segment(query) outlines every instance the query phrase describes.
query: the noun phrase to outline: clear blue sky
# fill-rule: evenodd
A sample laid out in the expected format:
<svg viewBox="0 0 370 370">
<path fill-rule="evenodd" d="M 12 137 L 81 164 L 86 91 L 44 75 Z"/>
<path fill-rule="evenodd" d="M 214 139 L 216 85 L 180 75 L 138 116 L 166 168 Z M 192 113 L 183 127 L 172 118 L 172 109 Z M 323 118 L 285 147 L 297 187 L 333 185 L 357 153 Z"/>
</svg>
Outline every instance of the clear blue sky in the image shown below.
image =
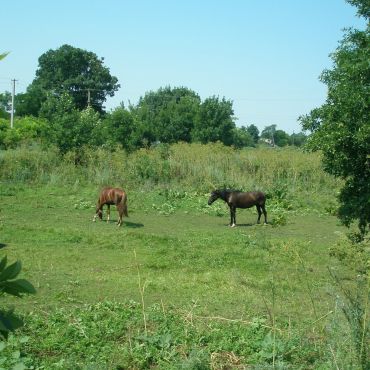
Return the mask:
<svg viewBox="0 0 370 370">
<path fill-rule="evenodd" d="M 326 86 L 319 82 L 318 78 L 323 69 L 331 67 L 330 52 L 334 51 L 343 35 L 343 27 L 364 28 L 364 22 L 356 16 L 356 9 L 343 0 L 106 0 L 46 0 L 27 0 L 7 1 L 0 2 L 2 38 L 0 45 L 0 52 L 10 51 L 9 55 L 0 63 L 0 92 L 11 91 L 11 79 L 17 79 L 16 92 L 24 92 L 35 76 L 39 56 L 51 49 L 56 49 L 65 44 L 91 51 L 105 58 L 105 64 L 118 79 L 121 87 L 114 97 L 107 100 L 106 107 L 113 110 L 121 102 L 136 102 L 145 92 L 167 86 L 185 86 L 197 92 L 202 99 L 214 95 L 232 100 L 237 126 L 255 124 L 261 131 L 265 126 L 273 124 L 289 133 L 302 131 L 296 118 L 324 102 L 326 95 Z"/>
</svg>

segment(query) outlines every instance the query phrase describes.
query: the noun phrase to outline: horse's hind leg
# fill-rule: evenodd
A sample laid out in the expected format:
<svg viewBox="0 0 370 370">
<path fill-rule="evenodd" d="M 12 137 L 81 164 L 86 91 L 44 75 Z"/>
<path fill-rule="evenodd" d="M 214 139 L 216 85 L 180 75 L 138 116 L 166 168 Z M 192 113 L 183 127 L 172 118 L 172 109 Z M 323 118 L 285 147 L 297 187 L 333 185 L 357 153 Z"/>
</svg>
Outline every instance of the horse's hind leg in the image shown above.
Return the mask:
<svg viewBox="0 0 370 370">
<path fill-rule="evenodd" d="M 261 223 L 260 222 L 260 219 L 262 214 L 261 207 L 260 205 L 256 205 L 257 210 L 258 214 L 257 224 Z"/>
<path fill-rule="evenodd" d="M 119 217 L 117 224 L 117 226 L 121 226 L 123 221 L 124 205 L 120 203 L 118 204 L 117 205 L 117 210 Z"/>
<path fill-rule="evenodd" d="M 267 224 L 267 212 L 265 208 L 265 205 L 262 205 L 261 207 L 263 211 L 264 217 L 264 221 L 265 219 L 264 223 Z"/>
</svg>

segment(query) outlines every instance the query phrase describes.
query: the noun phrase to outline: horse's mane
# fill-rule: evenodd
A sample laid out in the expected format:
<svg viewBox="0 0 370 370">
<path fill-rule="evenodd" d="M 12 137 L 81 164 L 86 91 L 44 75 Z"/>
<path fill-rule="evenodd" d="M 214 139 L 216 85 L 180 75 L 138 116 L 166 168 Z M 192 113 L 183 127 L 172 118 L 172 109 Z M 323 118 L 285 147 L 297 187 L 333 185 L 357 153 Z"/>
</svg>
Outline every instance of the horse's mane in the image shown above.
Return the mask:
<svg viewBox="0 0 370 370">
<path fill-rule="evenodd" d="M 242 190 L 236 189 L 223 188 L 223 189 L 216 190 L 221 193 L 225 193 L 229 194 L 233 192 L 242 192 Z"/>
</svg>

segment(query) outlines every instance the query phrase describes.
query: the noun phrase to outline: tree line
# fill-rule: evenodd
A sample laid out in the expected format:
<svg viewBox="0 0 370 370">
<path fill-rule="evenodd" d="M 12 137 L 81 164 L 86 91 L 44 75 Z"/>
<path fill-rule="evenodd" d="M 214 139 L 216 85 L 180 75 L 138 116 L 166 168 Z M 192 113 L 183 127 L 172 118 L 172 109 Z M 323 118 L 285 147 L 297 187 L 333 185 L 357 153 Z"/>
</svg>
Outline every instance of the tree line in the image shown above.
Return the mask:
<svg viewBox="0 0 370 370">
<path fill-rule="evenodd" d="M 54 50 L 50 50 L 40 56 L 35 78 L 25 92 L 15 96 L 16 117 L 15 130 L 11 132 L 6 120 L 9 114 L 11 97 L 10 91 L 0 94 L 0 134 L 0 146 L 4 148 L 13 147 L 23 140 L 34 139 L 40 140 L 45 144 L 54 144 L 63 152 L 75 149 L 83 145 L 96 146 L 107 145 L 111 146 L 120 145 L 128 151 L 158 143 L 193 142 L 207 143 L 219 141 L 226 145 L 239 148 L 256 145 L 261 140 L 271 145 L 281 146 L 292 145 L 301 146 L 307 137 L 302 133 L 290 135 L 273 125 L 267 126 L 260 132 L 254 124 L 240 127 L 236 126 L 232 101 L 214 96 L 202 100 L 197 93 L 186 87 L 162 87 L 157 90 L 145 93 L 135 105 L 131 104 L 126 107 L 122 104 L 109 112 L 105 111 L 104 104 L 108 96 L 112 96 L 119 88 L 118 79 L 110 74 L 109 70 L 104 64 L 104 59 L 91 52 L 67 45 Z"/>
</svg>

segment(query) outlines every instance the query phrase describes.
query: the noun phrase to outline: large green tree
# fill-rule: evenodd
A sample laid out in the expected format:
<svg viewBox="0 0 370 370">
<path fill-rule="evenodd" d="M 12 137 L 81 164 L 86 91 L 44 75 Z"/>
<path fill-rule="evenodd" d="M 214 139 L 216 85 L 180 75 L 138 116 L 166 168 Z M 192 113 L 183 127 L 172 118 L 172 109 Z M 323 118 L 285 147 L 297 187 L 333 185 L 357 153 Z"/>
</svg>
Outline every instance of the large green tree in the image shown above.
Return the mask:
<svg viewBox="0 0 370 370">
<path fill-rule="evenodd" d="M 328 92 L 326 101 L 321 107 L 314 109 L 310 114 L 300 118 L 304 129 L 312 131 L 307 143 L 309 149 L 322 151 L 324 168 L 329 173 L 344 180 L 344 184 L 339 195 L 340 206 L 337 215 L 347 227 L 357 220 L 359 232 L 350 234 L 348 240 L 331 248 L 331 254 L 339 259 L 344 266 L 344 277 L 338 269 L 331 274 L 340 293 L 335 295 L 342 298 L 342 309 L 349 326 L 358 359 L 358 368 L 369 370 L 370 353 L 368 344 L 370 340 L 370 327 L 368 317 L 368 303 L 370 299 L 369 282 L 369 245 L 367 236 L 370 222 L 370 122 L 369 118 L 370 78 L 370 31 L 369 27 L 370 5 L 369 0 L 348 0 L 358 8 L 358 14 L 366 19 L 366 27 L 363 31 L 351 29 L 347 30 L 337 49 L 331 56 L 333 60 L 333 69 L 322 72 L 321 79 L 327 86 Z M 351 274 L 350 284 L 347 283 Z"/>
<path fill-rule="evenodd" d="M 257 144 L 259 139 L 259 131 L 257 127 L 255 125 L 251 124 L 252 125 L 248 125 L 247 128 L 248 133 L 250 134 L 252 138 L 254 143 Z"/>
<path fill-rule="evenodd" d="M 237 148 L 250 147 L 254 147 L 255 143 L 252 137 L 249 132 L 245 126 L 241 126 L 243 127 L 235 127 L 234 132 L 233 145 Z"/>
<path fill-rule="evenodd" d="M 283 130 L 279 130 L 276 130 L 274 134 L 274 141 L 276 146 L 283 147 L 289 145 L 291 140 L 290 135 L 288 134 Z"/>
<path fill-rule="evenodd" d="M 123 107 L 125 106 L 120 106 L 115 109 L 111 112 L 106 115 L 103 123 L 102 136 L 105 143 L 113 147 L 117 144 L 120 144 L 124 148 L 129 151 L 133 150 L 138 146 L 137 139 L 137 134 L 136 130 L 137 126 L 135 123 L 134 115 L 128 110 Z"/>
<path fill-rule="evenodd" d="M 369 26 L 370 2 L 363 0 L 353 0 L 348 2 L 358 6 L 358 14 L 364 16 L 367 22 L 366 29 L 362 31 L 353 29 L 347 30 L 343 38 L 335 52 L 331 54 L 333 62 L 333 69 L 322 72 L 321 81 L 327 85 L 328 91 L 326 102 L 320 107 L 315 109 L 309 114 L 300 118 L 303 128 L 312 132 L 308 140 L 308 147 L 313 150 L 321 150 L 323 154 L 323 162 L 325 170 L 334 176 L 342 178 L 345 182 L 339 196 L 340 205 L 339 216 L 343 223 L 348 226 L 357 220 L 361 236 L 368 232 L 370 219 L 370 118 L 369 114 L 370 90 L 370 41 Z"/>
<path fill-rule="evenodd" d="M 235 124 L 233 116 L 234 112 L 233 113 L 232 101 L 227 100 L 224 98 L 219 100 L 219 97 L 214 96 L 208 98 L 203 101 L 199 108 L 199 110 L 192 134 L 193 141 L 204 143 L 220 141 L 226 145 L 232 145 L 234 142 L 234 134 Z"/>
<path fill-rule="evenodd" d="M 111 76 L 109 69 L 104 64 L 104 58 L 100 58 L 94 53 L 68 45 L 64 45 L 55 50 L 50 50 L 39 57 L 39 64 L 35 78 L 25 93 L 20 95 L 17 100 L 17 114 L 30 114 L 37 115 L 43 102 L 48 94 L 60 96 L 64 93 L 68 93 L 72 98 L 74 104 L 78 110 L 83 110 L 88 106 L 89 100 L 91 106 L 97 111 L 102 112 L 104 109 L 103 105 L 107 96 L 113 96 L 120 86 L 116 77 Z"/>
<path fill-rule="evenodd" d="M 98 133 L 100 133 L 102 124 L 98 113 L 89 107 L 81 111 L 77 109 L 71 96 L 64 92 L 59 98 L 53 95 L 49 96 L 40 109 L 40 117 L 45 118 L 50 122 L 51 130 L 49 141 L 57 146 L 63 154 L 71 150 L 76 150 L 85 145 L 92 146 L 101 144 Z"/>
<path fill-rule="evenodd" d="M 200 97 L 193 91 L 184 87 L 167 87 L 146 93 L 144 97 L 140 98 L 138 105 L 131 110 L 137 121 L 137 126 L 136 130 L 141 133 L 142 138 L 148 140 L 149 142 L 156 141 L 167 143 L 172 143 L 180 141 L 191 142 L 191 134 L 199 107 L 200 103 Z"/>
</svg>

